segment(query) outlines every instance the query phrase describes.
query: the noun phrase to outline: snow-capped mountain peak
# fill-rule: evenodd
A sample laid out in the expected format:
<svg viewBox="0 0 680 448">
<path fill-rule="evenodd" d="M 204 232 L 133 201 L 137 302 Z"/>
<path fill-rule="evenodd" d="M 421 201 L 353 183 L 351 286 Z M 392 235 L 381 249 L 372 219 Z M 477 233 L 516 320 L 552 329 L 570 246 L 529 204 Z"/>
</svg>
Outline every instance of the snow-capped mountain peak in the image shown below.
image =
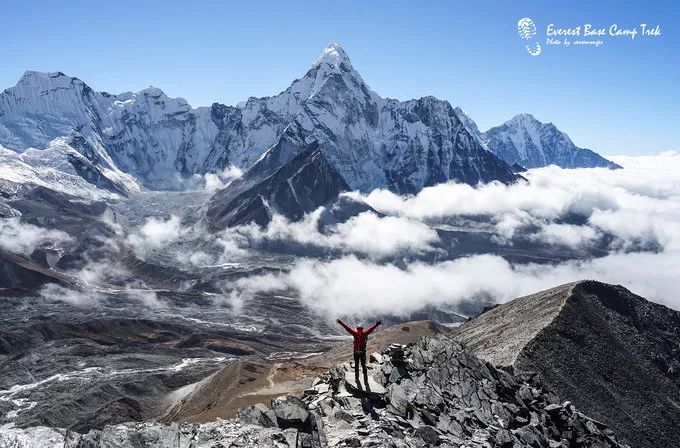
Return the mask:
<svg viewBox="0 0 680 448">
<path fill-rule="evenodd" d="M 566 133 L 562 132 L 552 123 L 543 123 L 529 113 L 522 113 L 515 116 L 501 125 L 490 129 L 481 135 L 487 147 L 497 155 L 510 164 L 518 164 L 527 168 L 541 167 L 554 164 L 566 168 L 599 167 L 620 168 L 617 164 L 605 159 L 591 150 L 577 147 Z"/>
<path fill-rule="evenodd" d="M 321 55 L 313 65 L 312 68 L 323 64 L 329 65 L 337 69 L 352 70 L 351 62 L 345 51 L 339 43 L 330 43 L 324 50 Z"/>
<path fill-rule="evenodd" d="M 72 83 L 74 80 L 81 81 L 76 78 L 68 76 L 61 72 L 43 72 L 31 70 L 26 70 L 19 80 L 18 84 L 25 85 L 45 83 L 53 84 L 66 85 Z"/>
<path fill-rule="evenodd" d="M 509 122 L 526 123 L 533 123 L 540 124 L 542 123 L 531 114 L 529 113 L 521 113 L 516 115 L 509 120 Z"/>
<path fill-rule="evenodd" d="M 164 92 L 159 88 L 152 86 L 150 86 L 140 91 L 139 93 L 147 96 L 156 97 L 164 97 L 166 96 Z"/>
<path fill-rule="evenodd" d="M 299 91 L 302 98 L 308 99 L 313 97 L 323 90 L 324 86 L 331 80 L 332 85 L 338 84 L 340 81 L 352 90 L 357 97 L 378 97 L 370 89 L 359 73 L 354 68 L 349 57 L 339 43 L 332 43 L 327 46 L 319 57 L 311 66 L 303 78 L 294 82 L 292 86 L 293 92 Z"/>
<path fill-rule="evenodd" d="M 66 138 L 69 145 L 86 158 L 77 164 L 89 173 L 116 171 L 131 174 L 150 188 L 182 188 L 181 177 L 224 169 L 230 165 L 249 170 L 265 153 L 273 168 L 285 164 L 313 142 L 317 142 L 325 158 L 340 174 L 352 189 L 388 188 L 400 192 L 415 192 L 426 186 L 450 180 L 474 183 L 495 180 L 510 182 L 517 178 L 508 165 L 487 151 L 472 120 L 445 101 L 430 97 L 402 102 L 382 98 L 368 87 L 340 44 L 328 45 L 303 76 L 278 95 L 262 98 L 251 98 L 235 107 L 218 104 L 194 109 L 183 99 L 168 97 L 160 88 L 150 87 L 136 93 L 112 94 L 94 91 L 81 81 L 60 73 L 27 72 L 16 86 L 0 93 L 0 145 L 21 152 L 30 147 L 45 150 L 55 138 Z"/>
<path fill-rule="evenodd" d="M 454 108 L 454 112 L 466 129 L 473 137 L 477 139 L 480 144 L 484 147 L 484 149 L 488 150 L 481 133 L 478 128 L 477 124 L 470 118 L 468 114 L 459 107 Z"/>
</svg>

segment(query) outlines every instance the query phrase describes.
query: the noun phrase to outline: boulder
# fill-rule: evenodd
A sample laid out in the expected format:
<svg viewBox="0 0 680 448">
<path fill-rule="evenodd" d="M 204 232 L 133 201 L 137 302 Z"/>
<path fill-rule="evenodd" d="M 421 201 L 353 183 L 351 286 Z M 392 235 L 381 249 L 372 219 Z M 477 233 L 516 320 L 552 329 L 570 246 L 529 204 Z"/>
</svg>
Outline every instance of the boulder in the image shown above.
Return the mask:
<svg viewBox="0 0 680 448">
<path fill-rule="evenodd" d="M 366 387 L 364 376 L 360 374 L 360 381 L 361 385 L 357 384 L 354 373 L 350 371 L 345 371 L 345 384 L 348 391 L 354 394 L 359 393 L 370 394 L 378 396 L 382 396 L 386 394 L 386 389 L 379 383 L 375 380 L 371 374 L 368 375 L 368 387 Z"/>
<path fill-rule="evenodd" d="M 270 414 L 268 414 L 269 410 L 264 404 L 260 403 L 253 406 L 247 406 L 239 409 L 237 415 L 239 421 L 243 424 L 250 424 L 265 427 L 276 427 L 277 425 L 276 421 L 271 418 Z"/>
<path fill-rule="evenodd" d="M 434 427 L 427 425 L 423 425 L 415 430 L 415 435 L 419 438 L 423 440 L 427 445 L 438 445 L 439 441 L 439 435 L 437 431 Z"/>
<path fill-rule="evenodd" d="M 383 356 L 379 353 L 375 352 L 370 354 L 369 360 L 371 363 L 382 364 L 384 361 Z"/>
<path fill-rule="evenodd" d="M 279 397 L 272 401 L 272 405 L 277 421 L 279 427 L 283 429 L 294 428 L 294 429 L 303 430 L 308 427 L 310 420 L 310 411 L 307 405 L 301 400 L 295 397 L 289 396 L 285 396 L 283 397 Z"/>
</svg>

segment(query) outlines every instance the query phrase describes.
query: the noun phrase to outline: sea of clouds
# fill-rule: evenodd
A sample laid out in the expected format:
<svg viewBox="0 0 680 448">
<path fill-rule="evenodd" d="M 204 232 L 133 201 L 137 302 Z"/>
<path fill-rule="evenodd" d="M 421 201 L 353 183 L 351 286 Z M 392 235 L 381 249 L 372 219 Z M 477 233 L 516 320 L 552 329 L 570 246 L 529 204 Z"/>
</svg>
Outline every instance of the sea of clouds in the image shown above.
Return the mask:
<svg viewBox="0 0 680 448">
<path fill-rule="evenodd" d="M 377 213 L 365 212 L 339 225 L 320 227 L 321 208 L 295 223 L 277 215 L 266 229 L 250 224 L 210 235 L 201 222 L 185 223 L 179 214 L 151 217 L 126 233 L 123 240 L 142 260 L 158 252 L 171 254 L 180 266 L 195 269 L 238 263 L 273 244 L 288 244 L 315 249 L 312 255 L 298 255 L 288 271 L 244 278 L 225 287 L 225 296 L 244 304 L 250 296 L 265 292 L 283 292 L 300 297 L 305 303 L 331 317 L 388 314 L 406 316 L 427 306 L 451 306 L 478 297 L 500 302 L 568 282 L 587 278 L 620 284 L 649 299 L 680 309 L 678 265 L 680 261 L 680 153 L 669 152 L 658 155 L 610 157 L 625 168 L 621 170 L 593 169 L 567 170 L 552 166 L 523 173 L 527 180 L 511 185 L 497 183 L 475 186 L 449 183 L 427 188 L 416 195 L 400 196 L 385 190 L 376 190 L 368 194 L 346 193 L 355 199 L 366 201 Z M 451 241 L 441 239 L 437 229 L 466 216 L 480 222 L 498 247 L 512 247 L 521 240 L 550 246 L 555 253 L 576 250 L 592 256 L 542 263 L 510 263 L 505 257 L 482 252 L 459 257 L 437 257 Z M 51 244 L 65 246 L 72 242 L 69 236 L 57 230 L 44 229 L 13 218 L 0 222 L 0 248 L 28 255 L 37 247 Z M 105 272 L 100 261 L 81 270 L 84 281 L 95 283 Z M 241 173 L 228 170 L 206 183 L 206 189 L 220 188 Z M 155 306 L 163 305 L 153 300 L 146 300 Z"/>
<path fill-rule="evenodd" d="M 680 274 L 680 153 L 669 152 L 654 156 L 632 157 L 612 157 L 624 170 L 590 169 L 565 170 L 554 166 L 529 171 L 525 175 L 528 181 L 510 185 L 495 183 L 475 187 L 450 183 L 427 188 L 415 196 L 399 196 L 386 190 L 377 190 L 367 195 L 350 193 L 357 198 L 362 198 L 383 216 L 366 213 L 332 230 L 329 235 L 318 235 L 313 225 L 315 219 L 294 224 L 279 219 L 258 234 L 258 238 L 280 238 L 341 247 L 345 253 L 334 259 L 302 259 L 288 272 L 244 279 L 237 286 L 246 295 L 275 290 L 292 290 L 311 306 L 333 315 L 372 315 L 387 313 L 405 316 L 426 306 L 449 305 L 477 297 L 487 297 L 500 302 L 572 281 L 591 279 L 623 285 L 648 299 L 680 309 Z M 599 257 L 544 264 L 512 264 L 502 257 L 483 253 L 440 262 L 413 261 L 404 265 L 401 254 L 435 250 L 437 235 L 431 232 L 433 223 L 460 216 L 486 216 L 494 227 L 499 242 L 511 245 L 517 231 L 531 239 L 553 245 L 555 249 L 579 247 L 586 248 L 607 237 L 608 255 Z"/>
</svg>

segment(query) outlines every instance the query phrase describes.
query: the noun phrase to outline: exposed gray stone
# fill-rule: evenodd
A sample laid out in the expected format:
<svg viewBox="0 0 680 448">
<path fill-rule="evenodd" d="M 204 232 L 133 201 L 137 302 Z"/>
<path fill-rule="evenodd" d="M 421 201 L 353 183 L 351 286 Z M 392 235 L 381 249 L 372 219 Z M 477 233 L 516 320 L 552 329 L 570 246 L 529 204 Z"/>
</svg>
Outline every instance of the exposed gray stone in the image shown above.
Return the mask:
<svg viewBox="0 0 680 448">
<path fill-rule="evenodd" d="M 360 387 L 357 383 L 353 372 L 346 371 L 344 380 L 349 391 L 355 393 L 361 393 L 379 395 L 383 395 L 387 392 L 384 387 L 375 380 L 371 374 L 368 375 L 368 385 L 365 384 L 365 378 L 360 375 Z"/>
<path fill-rule="evenodd" d="M 439 435 L 435 428 L 428 425 L 424 425 L 419 427 L 419 428 L 415 430 L 415 435 L 421 439 L 429 445 L 437 445 L 439 442 Z"/>
<path fill-rule="evenodd" d="M 67 444 L 53 445 L 60 448 L 90 448 L 102 446 L 114 448 L 165 448 L 169 446 L 181 448 L 257 447 L 307 447 L 311 448 L 349 446 L 399 447 L 417 448 L 431 446 L 489 448 L 625 448 L 603 424 L 582 414 L 570 403 L 556 404 L 558 397 L 546 393 L 538 376 L 524 374 L 516 376 L 499 370 L 477 358 L 457 342 L 444 335 L 426 338 L 403 352 L 404 358 L 414 360 L 404 364 L 408 376 L 395 382 L 388 382 L 385 395 L 370 395 L 346 385 L 347 373 L 354 374 L 344 365 L 319 378 L 314 387 L 318 394 L 280 397 L 273 401 L 273 411 L 268 411 L 261 405 L 240 409 L 237 419 L 246 425 L 228 421 L 204 425 L 147 423 L 141 426 L 123 425 L 81 435 L 67 431 L 48 433 L 55 440 L 68 440 Z M 7 443 L 7 434 L 0 433 L 0 446 L 18 446 Z M 319 397 L 318 390 L 324 390 L 327 385 L 328 391 Z M 275 419 L 279 427 L 268 427 Z"/>
<path fill-rule="evenodd" d="M 277 426 L 276 420 L 271 418 L 271 415 L 267 413 L 270 411 L 264 404 L 258 403 L 257 405 L 240 408 L 237 415 L 240 422 L 244 424 L 251 424 L 266 427 L 273 427 Z"/>
<path fill-rule="evenodd" d="M 310 420 L 310 414 L 308 406 L 301 400 L 295 397 L 289 396 L 279 397 L 273 400 L 272 406 L 277 419 L 278 426 L 284 429 L 293 428 L 301 430 L 307 426 Z"/>
</svg>

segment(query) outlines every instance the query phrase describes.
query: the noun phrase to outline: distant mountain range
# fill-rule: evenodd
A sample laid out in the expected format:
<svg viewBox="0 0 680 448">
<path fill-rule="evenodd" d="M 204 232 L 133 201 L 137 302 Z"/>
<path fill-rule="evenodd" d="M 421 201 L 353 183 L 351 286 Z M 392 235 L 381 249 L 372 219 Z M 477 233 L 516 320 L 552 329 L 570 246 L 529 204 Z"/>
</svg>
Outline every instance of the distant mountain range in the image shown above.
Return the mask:
<svg viewBox="0 0 680 448">
<path fill-rule="evenodd" d="M 26 72 L 16 85 L 0 93 L 0 146 L 21 153 L 30 148 L 42 149 L 58 147 L 48 162 L 60 167 L 69 166 L 90 183 L 115 192 L 133 190 L 137 181 L 152 189 L 182 189 L 181 179 L 191 175 L 219 171 L 231 165 L 247 170 L 264 157 L 269 158 L 271 171 L 290 161 L 313 142 L 317 143 L 326 161 L 336 169 L 350 189 L 367 190 L 386 188 L 399 193 L 414 193 L 427 186 L 451 180 L 472 184 L 491 181 L 512 182 L 519 178 L 511 164 L 533 167 L 554 164 L 566 167 L 617 166 L 591 151 L 578 148 L 552 124 L 543 125 L 528 115 L 521 115 L 499 127 L 481 134 L 474 123 L 461 109 L 430 96 L 415 100 L 404 101 L 382 98 L 367 86 L 339 44 L 330 44 L 305 74 L 277 96 L 249 99 L 236 107 L 216 103 L 209 107 L 192 108 L 183 98 L 169 98 L 160 89 L 151 87 L 136 93 L 128 92 L 116 95 L 95 91 L 81 80 L 61 73 Z"/>
<path fill-rule="evenodd" d="M 616 169 L 622 167 L 604 158 L 592 150 L 577 147 L 571 140 L 567 134 L 561 131 L 552 123 L 542 123 L 530 114 L 520 114 L 499 126 L 490 129 L 480 136 L 490 150 L 509 164 L 518 164 L 526 168 L 536 168 L 553 164 L 565 168 L 602 167 Z"/>
</svg>

